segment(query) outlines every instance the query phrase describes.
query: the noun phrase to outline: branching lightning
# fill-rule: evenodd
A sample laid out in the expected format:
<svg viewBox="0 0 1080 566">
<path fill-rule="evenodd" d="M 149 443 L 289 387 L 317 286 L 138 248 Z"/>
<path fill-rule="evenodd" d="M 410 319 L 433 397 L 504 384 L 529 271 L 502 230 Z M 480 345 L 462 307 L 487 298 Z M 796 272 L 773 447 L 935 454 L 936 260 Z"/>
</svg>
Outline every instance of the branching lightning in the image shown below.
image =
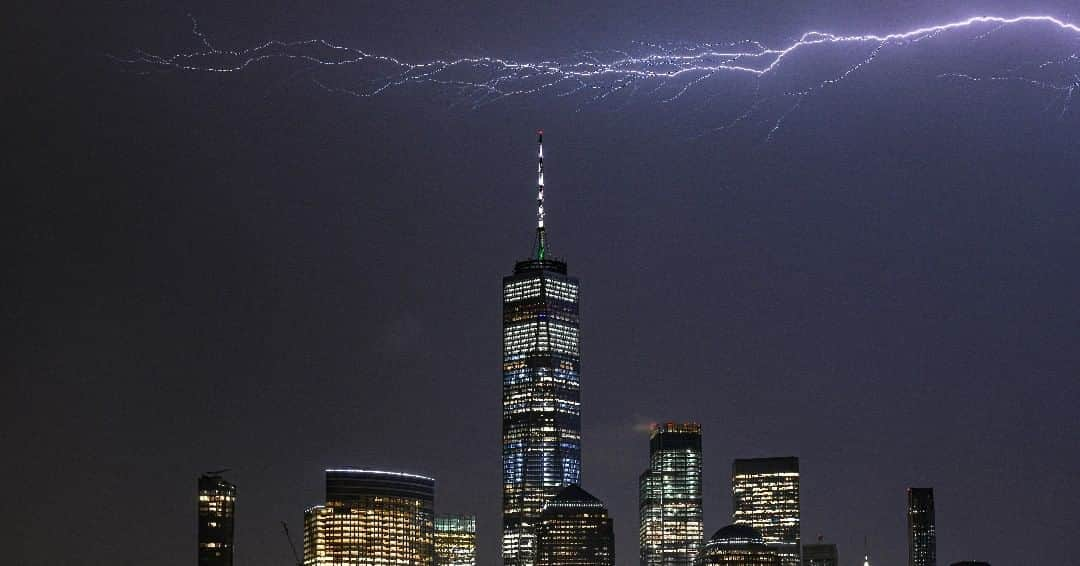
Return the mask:
<svg viewBox="0 0 1080 566">
<path fill-rule="evenodd" d="M 767 139 L 772 141 L 788 117 L 816 93 L 838 85 L 875 63 L 887 49 L 911 48 L 921 43 L 962 34 L 973 42 L 984 42 L 1012 28 L 1046 40 L 1050 54 L 1045 60 L 1016 63 L 995 72 L 974 72 L 963 68 L 935 75 L 941 79 L 978 83 L 1011 82 L 1047 92 L 1060 118 L 1069 114 L 1080 83 L 1080 26 L 1045 14 L 1010 17 L 982 16 L 888 34 L 845 35 L 811 30 L 782 48 L 749 40 L 726 44 L 711 43 L 673 46 L 641 43 L 626 51 L 590 51 L 559 59 L 530 62 L 498 57 L 472 57 L 411 62 L 322 39 L 291 41 L 271 40 L 249 48 L 228 50 L 216 47 L 192 17 L 192 33 L 199 45 L 194 49 L 165 55 L 140 50 L 128 57 L 112 57 L 119 63 L 145 71 L 157 69 L 199 73 L 244 73 L 256 67 L 293 62 L 312 84 L 327 92 L 364 98 L 383 95 L 397 89 L 423 84 L 449 90 L 478 107 L 509 97 L 535 96 L 578 97 L 584 107 L 617 98 L 649 97 L 670 105 L 726 77 L 746 77 L 752 85 L 753 100 L 714 131 L 723 131 L 754 120 L 771 101 L 786 101 L 770 116 L 762 117 L 768 125 Z M 816 52 L 834 47 L 853 61 L 838 72 L 822 71 L 812 58 Z M 349 69 L 349 74 L 319 75 L 329 69 Z"/>
</svg>

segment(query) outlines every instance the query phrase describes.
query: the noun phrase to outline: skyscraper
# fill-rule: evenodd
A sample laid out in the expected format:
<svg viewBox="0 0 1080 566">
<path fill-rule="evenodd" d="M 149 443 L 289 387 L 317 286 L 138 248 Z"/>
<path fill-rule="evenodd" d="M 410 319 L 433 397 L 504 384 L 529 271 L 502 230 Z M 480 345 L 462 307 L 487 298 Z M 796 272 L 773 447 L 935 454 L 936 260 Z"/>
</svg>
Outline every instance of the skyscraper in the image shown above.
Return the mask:
<svg viewBox="0 0 1080 566">
<path fill-rule="evenodd" d="M 759 530 L 766 544 L 777 551 L 782 566 L 800 566 L 800 512 L 799 463 L 796 457 L 741 459 L 734 460 L 732 478 L 733 508 L 733 523 L 749 525 Z"/>
<path fill-rule="evenodd" d="M 908 488 L 907 493 L 907 528 L 909 556 L 909 566 L 936 566 L 936 539 L 934 497 L 932 488 Z"/>
<path fill-rule="evenodd" d="M 476 566 L 476 518 L 472 515 L 452 515 L 438 514 L 435 519 L 435 566 Z"/>
<path fill-rule="evenodd" d="M 758 530 L 748 525 L 729 525 L 716 532 L 702 548 L 695 560 L 695 565 L 702 566 L 778 566 L 780 562 L 776 550 L 767 545 Z"/>
<path fill-rule="evenodd" d="M 802 566 L 839 566 L 838 551 L 835 544 L 826 544 L 821 541 L 821 536 L 817 544 L 807 544 L 802 547 Z"/>
<path fill-rule="evenodd" d="M 575 484 L 565 488 L 546 504 L 539 518 L 536 543 L 536 566 L 614 566 L 614 539 L 613 522 L 602 502 Z"/>
<path fill-rule="evenodd" d="M 217 472 L 201 475 L 198 482 L 198 566 L 229 566 L 233 565 L 234 529 L 236 494 L 236 486 L 222 478 Z"/>
<path fill-rule="evenodd" d="M 579 363 L 578 280 L 568 276 L 566 263 L 549 257 L 545 224 L 542 132 L 539 141 L 537 240 L 533 257 L 516 263 L 513 274 L 503 278 L 503 522 L 502 555 L 506 566 L 532 566 L 534 562 L 536 526 L 542 507 L 563 488 L 580 482 L 581 457 Z"/>
<path fill-rule="evenodd" d="M 419 475 L 396 472 L 350 469 L 327 469 L 326 474 L 326 504 L 313 507 L 304 512 L 304 565 L 357 566 L 399 564 L 414 566 L 432 566 L 434 561 L 434 527 L 433 523 L 434 479 Z"/>
<path fill-rule="evenodd" d="M 640 513 L 640 562 L 642 566 L 690 566 L 701 546 L 703 537 L 702 488 L 702 442 L 700 425 L 695 423 L 653 425 L 650 440 L 650 466 L 640 477 L 639 509 Z"/>
</svg>

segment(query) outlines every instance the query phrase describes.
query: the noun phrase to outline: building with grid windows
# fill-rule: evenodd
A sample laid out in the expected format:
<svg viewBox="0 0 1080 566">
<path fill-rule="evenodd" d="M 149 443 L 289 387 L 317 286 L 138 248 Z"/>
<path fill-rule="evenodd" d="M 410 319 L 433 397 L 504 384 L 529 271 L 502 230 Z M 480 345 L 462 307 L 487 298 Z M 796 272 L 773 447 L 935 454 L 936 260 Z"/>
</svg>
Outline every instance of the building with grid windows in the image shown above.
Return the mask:
<svg viewBox="0 0 1080 566">
<path fill-rule="evenodd" d="M 435 566 L 476 566 L 476 519 L 474 515 L 447 515 L 441 514 L 435 516 Z"/>
<path fill-rule="evenodd" d="M 236 486 L 224 479 L 217 472 L 199 476 L 198 485 L 198 566 L 231 566 L 233 561 L 235 506 L 236 502 Z"/>
<path fill-rule="evenodd" d="M 562 489 L 580 481 L 581 455 L 578 280 L 568 275 L 566 262 L 549 258 L 543 211 L 543 153 L 541 136 L 539 153 L 538 220 L 536 251 L 532 258 L 516 263 L 513 274 L 503 278 L 503 364 L 502 447 L 503 513 L 502 553 L 506 566 L 532 566 L 534 562 L 536 526 L 543 506 Z"/>
<path fill-rule="evenodd" d="M 932 488 L 908 488 L 907 493 L 907 527 L 909 558 L 909 566 L 936 566 L 936 541 L 934 496 Z"/>
<path fill-rule="evenodd" d="M 780 562 L 776 550 L 767 545 L 758 530 L 748 525 L 729 525 L 717 531 L 703 547 L 695 559 L 695 565 L 702 566 L 778 566 Z"/>
<path fill-rule="evenodd" d="M 395 472 L 349 469 L 328 469 L 326 473 L 326 503 L 306 510 L 304 520 L 304 565 L 367 566 L 381 565 L 433 566 L 434 561 L 434 479 L 418 475 Z"/>
<path fill-rule="evenodd" d="M 652 425 L 650 441 L 650 466 L 640 477 L 639 488 L 640 536 L 640 565 L 645 566 L 690 566 L 703 543 L 702 475 L 702 447 L 701 426 L 696 423 Z"/>
<path fill-rule="evenodd" d="M 602 502 L 575 484 L 565 488 L 546 504 L 539 518 L 536 537 L 536 566 L 614 566 L 615 559 L 613 522 Z"/>
<path fill-rule="evenodd" d="M 739 459 L 734 461 L 732 474 L 733 520 L 735 524 L 752 526 L 760 532 L 765 544 L 777 552 L 782 566 L 800 566 L 800 505 L 799 462 L 797 457 Z"/>
</svg>

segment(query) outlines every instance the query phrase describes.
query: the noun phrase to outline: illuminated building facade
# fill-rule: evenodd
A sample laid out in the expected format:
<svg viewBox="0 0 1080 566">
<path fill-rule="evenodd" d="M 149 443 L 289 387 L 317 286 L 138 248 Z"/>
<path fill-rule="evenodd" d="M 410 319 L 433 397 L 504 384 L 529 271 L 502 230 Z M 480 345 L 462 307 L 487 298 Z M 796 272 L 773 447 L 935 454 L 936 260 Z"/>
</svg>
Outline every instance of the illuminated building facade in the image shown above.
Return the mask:
<svg viewBox="0 0 1080 566">
<path fill-rule="evenodd" d="M 702 441 L 700 425 L 695 423 L 653 425 L 650 440 L 650 466 L 640 477 L 639 507 L 640 515 L 640 562 L 642 566 L 690 566 L 703 542 L 702 481 Z"/>
<path fill-rule="evenodd" d="M 734 461 L 732 477 L 733 509 L 733 523 L 752 526 L 760 532 L 765 543 L 776 551 L 782 566 L 800 566 L 800 490 L 798 457 L 739 459 Z"/>
<path fill-rule="evenodd" d="M 816 544 L 807 544 L 802 547 L 802 566 L 839 566 L 838 551 L 835 544 L 827 544 L 819 542 Z"/>
<path fill-rule="evenodd" d="M 909 557 L 909 566 L 936 566 L 936 539 L 934 497 L 932 488 L 908 488 L 907 493 L 907 526 Z"/>
<path fill-rule="evenodd" d="M 766 544 L 760 532 L 756 529 L 748 525 L 736 525 L 727 526 L 717 531 L 701 549 L 695 560 L 695 564 L 701 566 L 777 566 L 781 564 L 777 551 Z"/>
<path fill-rule="evenodd" d="M 503 424 L 502 428 L 503 516 L 502 556 L 506 566 L 532 566 L 534 562 L 536 525 L 543 506 L 564 487 L 579 483 L 581 467 L 578 280 L 568 275 L 566 263 L 548 257 L 543 215 L 543 153 L 541 143 L 540 150 L 537 246 L 534 258 L 517 262 L 513 274 L 503 279 Z"/>
<path fill-rule="evenodd" d="M 233 565 L 234 529 L 236 494 L 236 486 L 216 474 L 203 474 L 198 481 L 198 566 L 229 566 Z"/>
<path fill-rule="evenodd" d="M 609 516 L 606 508 L 599 500 L 575 484 L 565 488 L 546 504 L 540 516 L 536 538 L 536 566 L 615 566 L 615 555 L 613 521 Z"/>
<path fill-rule="evenodd" d="M 394 472 L 348 469 L 326 469 L 326 504 L 305 510 L 304 527 L 304 565 L 369 566 L 432 566 L 434 562 L 434 479 L 423 476 Z"/>
<path fill-rule="evenodd" d="M 444 515 L 440 514 L 435 517 L 434 543 L 435 547 L 435 566 L 476 566 L 476 518 L 472 515 Z"/>
</svg>

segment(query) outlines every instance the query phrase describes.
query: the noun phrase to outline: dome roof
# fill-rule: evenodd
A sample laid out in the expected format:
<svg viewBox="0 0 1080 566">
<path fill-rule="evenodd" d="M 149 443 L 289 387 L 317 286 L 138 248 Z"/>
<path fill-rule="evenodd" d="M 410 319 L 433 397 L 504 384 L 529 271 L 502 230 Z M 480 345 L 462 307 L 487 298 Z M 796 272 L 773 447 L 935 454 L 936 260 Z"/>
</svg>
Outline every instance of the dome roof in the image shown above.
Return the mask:
<svg viewBox="0 0 1080 566">
<path fill-rule="evenodd" d="M 710 544 L 733 545 L 737 544 L 741 545 L 748 544 L 765 544 L 760 532 L 751 526 L 740 524 L 732 524 L 719 529 L 710 539 Z"/>
</svg>

